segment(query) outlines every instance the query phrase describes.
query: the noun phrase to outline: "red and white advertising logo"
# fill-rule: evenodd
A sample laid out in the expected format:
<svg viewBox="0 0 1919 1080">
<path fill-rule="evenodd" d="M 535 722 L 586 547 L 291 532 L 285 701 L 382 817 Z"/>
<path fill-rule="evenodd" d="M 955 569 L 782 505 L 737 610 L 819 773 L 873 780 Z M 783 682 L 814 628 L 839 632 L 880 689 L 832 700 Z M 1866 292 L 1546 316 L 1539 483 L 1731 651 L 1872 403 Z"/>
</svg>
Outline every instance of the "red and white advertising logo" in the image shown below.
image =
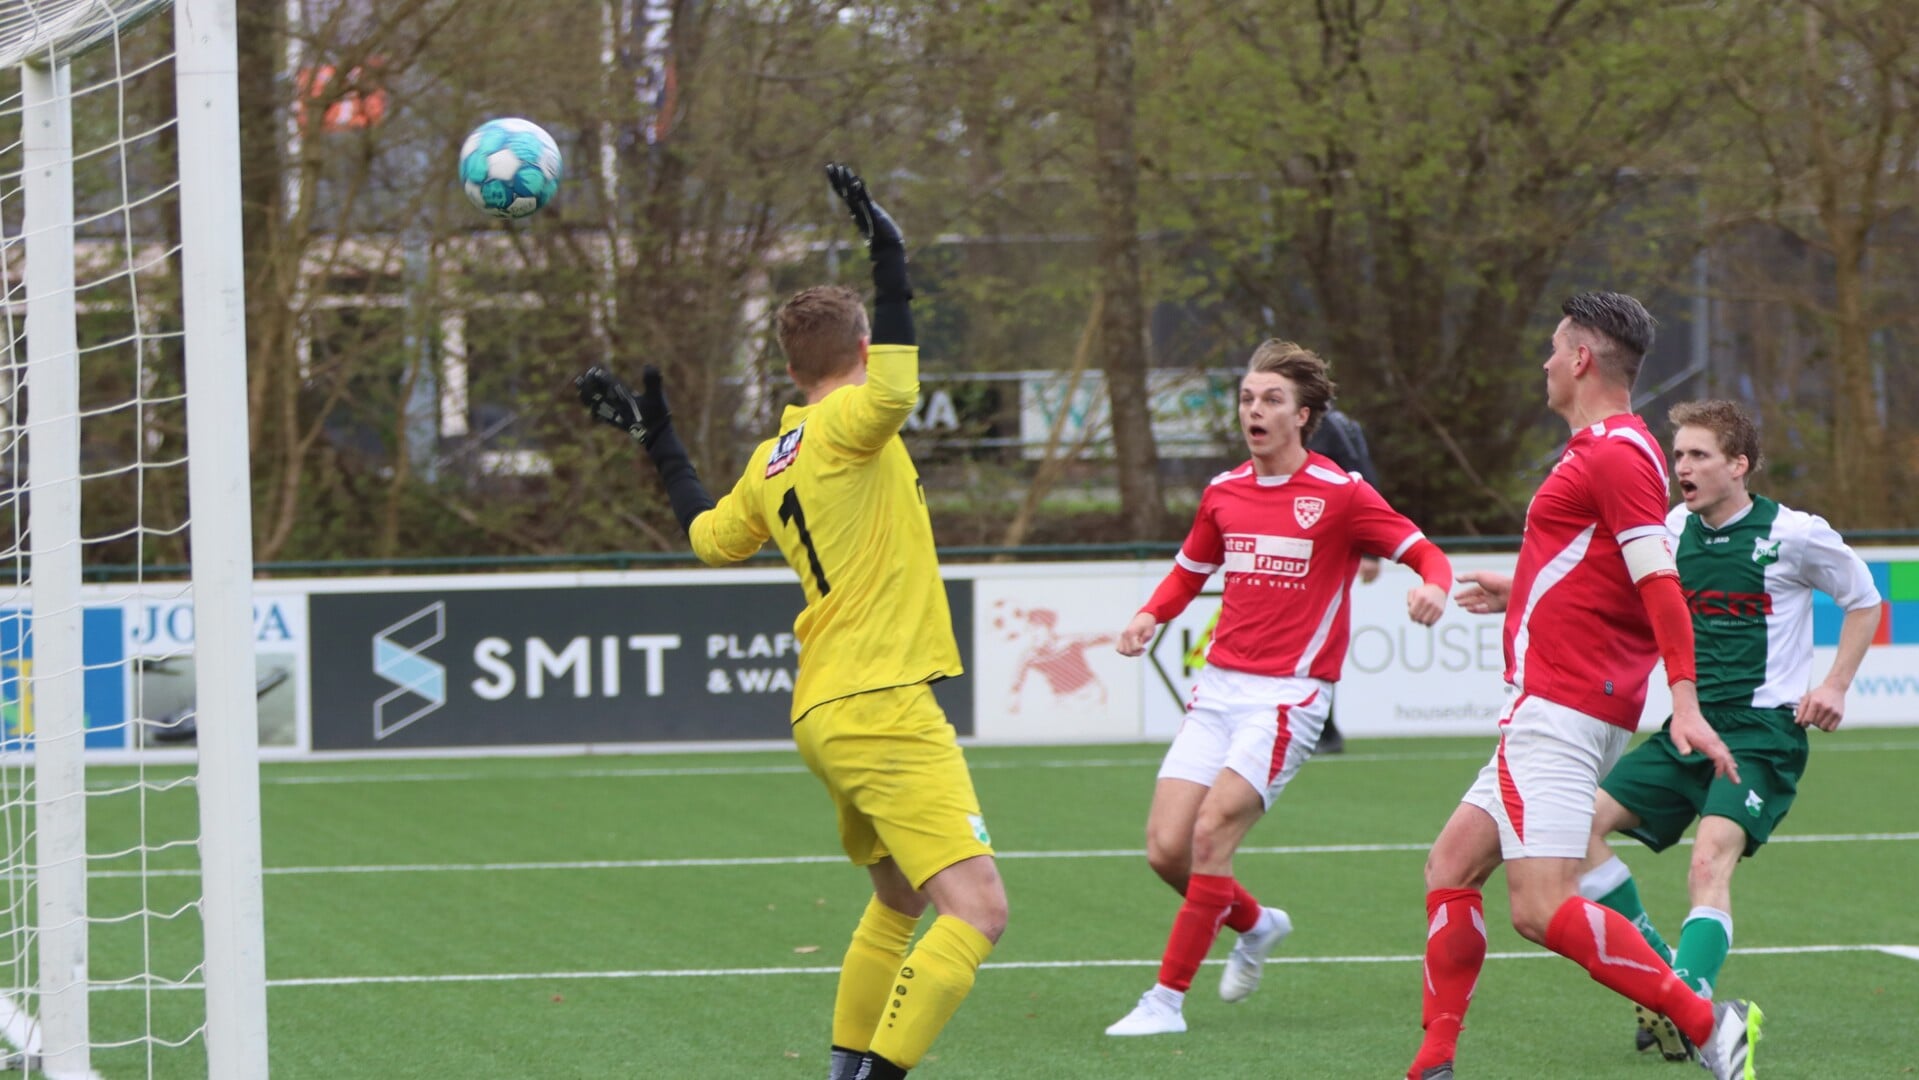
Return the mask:
<svg viewBox="0 0 1919 1080">
<path fill-rule="evenodd" d="M 1037 676 L 1056 706 L 1076 699 L 1103 706 L 1107 700 L 1107 689 L 1089 662 L 1087 651 L 1112 645 L 1118 638 L 1110 632 L 1075 633 L 1062 630 L 1060 610 L 1044 607 L 1023 608 L 1000 599 L 993 604 L 992 629 L 1019 651 L 1007 709 L 1017 714 L 1030 677 Z"/>
<path fill-rule="evenodd" d="M 1224 555 L 1221 567 L 1230 581 L 1239 576 L 1302 578 L 1308 574 L 1315 541 L 1307 538 L 1228 533 L 1223 538 Z"/>
<path fill-rule="evenodd" d="M 1294 515 L 1301 529 L 1311 528 L 1322 516 L 1325 506 L 1324 499 L 1317 497 L 1299 497 L 1294 500 Z"/>
</svg>

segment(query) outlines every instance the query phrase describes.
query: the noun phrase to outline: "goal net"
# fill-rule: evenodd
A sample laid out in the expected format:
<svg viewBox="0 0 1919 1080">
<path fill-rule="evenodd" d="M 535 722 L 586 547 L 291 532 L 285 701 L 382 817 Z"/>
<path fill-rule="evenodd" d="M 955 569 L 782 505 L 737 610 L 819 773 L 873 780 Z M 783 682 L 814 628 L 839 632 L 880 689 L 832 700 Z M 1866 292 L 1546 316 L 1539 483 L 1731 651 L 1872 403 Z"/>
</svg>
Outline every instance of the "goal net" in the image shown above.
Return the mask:
<svg viewBox="0 0 1919 1080">
<path fill-rule="evenodd" d="M 234 0 L 0 1 L 0 551 L 0 1058 L 8 1068 L 44 1077 L 202 1076 L 250 1080 L 267 1076 L 245 362 Z M 139 647 L 140 615 L 160 605 L 192 611 L 192 641 L 163 654 Z"/>
</svg>

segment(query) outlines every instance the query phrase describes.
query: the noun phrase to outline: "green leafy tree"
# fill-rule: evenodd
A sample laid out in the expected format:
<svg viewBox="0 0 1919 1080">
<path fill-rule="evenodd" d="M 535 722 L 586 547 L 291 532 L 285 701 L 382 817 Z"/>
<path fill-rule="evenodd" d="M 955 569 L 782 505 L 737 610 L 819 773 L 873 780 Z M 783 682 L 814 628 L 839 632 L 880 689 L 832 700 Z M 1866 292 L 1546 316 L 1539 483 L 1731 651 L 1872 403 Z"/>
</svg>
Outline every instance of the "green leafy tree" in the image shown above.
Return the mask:
<svg viewBox="0 0 1919 1080">
<path fill-rule="evenodd" d="M 1738 304 L 1740 376 L 1749 382 L 1775 433 L 1768 441 L 1788 468 L 1777 470 L 1782 497 L 1798 498 L 1849 527 L 1911 525 L 1916 519 L 1901 496 L 1915 479 L 1915 381 L 1912 374 L 1910 293 L 1919 134 L 1919 12 L 1910 5 L 1859 0 L 1808 0 L 1784 5 L 1755 5 L 1720 14 L 1698 32 L 1720 35 L 1712 73 L 1727 103 L 1722 151 L 1709 161 L 1717 241 L 1736 255 L 1724 261 L 1722 295 Z M 1908 359 L 1899 362 L 1902 330 Z"/>
<path fill-rule="evenodd" d="M 1674 134 L 1700 107 L 1678 25 L 1691 16 L 1666 5 L 1529 1 L 1505 5 L 1333 4 L 1263 0 L 1233 7 L 1169 8 L 1160 21 L 1148 87 L 1150 142 L 1169 223 L 1186 232 L 1201 291 L 1226 298 L 1218 314 L 1237 355 L 1267 334 L 1293 338 L 1323 351 L 1355 412 L 1375 431 L 1374 450 L 1395 501 L 1434 532 L 1516 531 L 1535 460 L 1552 445 L 1536 425 L 1545 412 L 1537 367 L 1557 292 L 1622 285 L 1618 261 L 1567 266 L 1580 241 L 1648 193 L 1649 182 L 1685 160 Z"/>
</svg>

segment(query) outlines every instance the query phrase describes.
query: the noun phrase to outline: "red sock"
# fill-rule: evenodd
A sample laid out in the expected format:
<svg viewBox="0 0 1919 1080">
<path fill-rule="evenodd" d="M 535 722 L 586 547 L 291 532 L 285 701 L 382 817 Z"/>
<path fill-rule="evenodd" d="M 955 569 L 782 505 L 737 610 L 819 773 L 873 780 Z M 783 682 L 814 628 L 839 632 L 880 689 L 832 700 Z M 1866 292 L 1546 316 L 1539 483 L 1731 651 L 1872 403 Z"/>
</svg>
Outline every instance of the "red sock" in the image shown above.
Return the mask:
<svg viewBox="0 0 1919 1080">
<path fill-rule="evenodd" d="M 1569 898 L 1555 913 L 1549 925 L 1545 944 L 1548 948 L 1584 966 L 1594 980 L 1639 1004 L 1664 1014 L 1696 1044 L 1705 1042 L 1714 1026 L 1711 1004 L 1691 990 L 1677 977 L 1626 918 L 1602 906 L 1577 896 Z"/>
<path fill-rule="evenodd" d="M 1429 927 L 1425 956 L 1422 1025 L 1426 1032 L 1420 1050 L 1408 1071 L 1408 1078 L 1416 1078 L 1423 1070 L 1452 1060 L 1463 1019 L 1485 959 L 1487 944 L 1482 895 L 1477 889 L 1432 889 L 1426 899 Z"/>
<path fill-rule="evenodd" d="M 1235 899 L 1237 884 L 1231 876 L 1196 874 L 1190 876 L 1184 901 L 1174 922 L 1163 957 L 1158 980 L 1159 984 L 1185 993 L 1217 936 L 1221 925 Z"/>
<path fill-rule="evenodd" d="M 1229 879 L 1235 892 L 1232 904 L 1228 910 L 1224 921 L 1226 926 L 1241 934 L 1252 931 L 1258 923 L 1263 913 L 1263 909 L 1256 899 L 1235 879 Z"/>
</svg>

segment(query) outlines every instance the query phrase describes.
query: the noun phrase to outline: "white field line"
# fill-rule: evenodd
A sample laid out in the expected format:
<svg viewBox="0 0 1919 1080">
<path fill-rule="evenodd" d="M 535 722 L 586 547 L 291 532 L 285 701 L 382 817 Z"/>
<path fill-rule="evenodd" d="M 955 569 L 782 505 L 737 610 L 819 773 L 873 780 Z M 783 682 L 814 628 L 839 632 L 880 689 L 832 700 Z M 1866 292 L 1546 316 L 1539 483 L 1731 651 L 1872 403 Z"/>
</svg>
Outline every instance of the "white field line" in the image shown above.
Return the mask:
<svg viewBox="0 0 1919 1080">
<path fill-rule="evenodd" d="M 823 855 L 521 862 L 268 867 L 263 871 L 266 876 L 302 876 L 340 874 L 426 873 L 438 872 L 483 873 L 522 871 L 557 872 L 603 870 L 637 870 L 845 864 L 845 855 Z M 1358 854 L 1423 852 L 1430 849 L 1430 842 L 1267 846 L 1250 846 L 1237 849 L 1237 856 Z M 1006 851 L 995 853 L 998 860 L 1144 859 L 1143 849 L 1085 849 L 1046 851 Z M 1771 844 L 1808 843 L 1820 844 L 1919 841 L 1919 832 L 1774 836 Z M 89 879 L 195 877 L 197 868 L 91 871 Z M 1637 842 L 1621 837 L 1614 842 L 1629 844 Z M 1691 838 L 1685 838 L 1678 845 L 1691 845 Z"/>
<path fill-rule="evenodd" d="M 319 775 L 278 777 L 262 776 L 262 785 L 292 786 L 370 783 L 425 783 L 445 781 L 474 782 L 497 781 L 505 779 L 531 780 L 627 779 L 694 777 L 789 775 L 804 775 L 809 771 L 802 763 L 772 765 L 741 765 L 570 769 L 513 777 L 498 772 L 418 773 L 354 776 Z M 969 769 L 977 771 L 1016 769 L 1122 768 L 1146 768 L 1158 766 L 1160 757 L 1016 761 L 969 761 Z"/>
<path fill-rule="evenodd" d="M 37 1020 L 14 1000 L 11 994 L 0 995 L 0 1039 L 14 1050 L 36 1057 L 40 1052 L 39 1026 Z"/>
<path fill-rule="evenodd" d="M 349 775 L 318 774 L 277 776 L 270 769 L 261 776 L 262 786 L 297 786 L 449 782 L 548 781 L 738 776 L 799 775 L 809 771 L 800 763 L 782 764 L 570 769 L 530 772 L 516 776 L 501 772 L 425 772 Z M 1086 769 L 1095 768 L 1150 768 L 1161 764 L 1160 755 L 1079 759 L 989 760 L 968 762 L 973 771 Z M 1351 753 L 1311 759 L 1313 765 L 1468 760 L 1484 760 L 1490 753 L 1490 740 L 1486 750 L 1394 753 Z M 1819 748 L 1819 754 L 1858 752 L 1919 751 L 1919 742 L 1896 743 L 1848 743 Z"/>
<path fill-rule="evenodd" d="M 833 966 L 692 969 L 644 969 L 597 971 L 317 977 L 268 980 L 268 988 L 540 981 L 755 977 L 793 975 L 837 975 L 840 969 Z M 1919 959 L 1919 947 L 1870 944 L 1852 945 L 1822 945 L 1739 948 L 1731 951 L 1736 955 L 1793 955 L 1872 952 Z M 982 971 L 1082 969 L 1097 968 L 1157 968 L 1160 959 L 1083 960 L 988 962 Z M 1329 965 L 1424 962 L 1423 954 L 1268 958 L 1268 964 Z M 1556 954 L 1541 950 L 1487 953 L 1487 960 L 1527 960 L 1549 958 Z M 169 984 L 165 989 L 201 990 L 200 983 Z M 95 986 L 93 990 L 139 989 L 143 986 Z M 1208 965 L 1221 964 L 1224 960 L 1207 960 Z"/>
</svg>

